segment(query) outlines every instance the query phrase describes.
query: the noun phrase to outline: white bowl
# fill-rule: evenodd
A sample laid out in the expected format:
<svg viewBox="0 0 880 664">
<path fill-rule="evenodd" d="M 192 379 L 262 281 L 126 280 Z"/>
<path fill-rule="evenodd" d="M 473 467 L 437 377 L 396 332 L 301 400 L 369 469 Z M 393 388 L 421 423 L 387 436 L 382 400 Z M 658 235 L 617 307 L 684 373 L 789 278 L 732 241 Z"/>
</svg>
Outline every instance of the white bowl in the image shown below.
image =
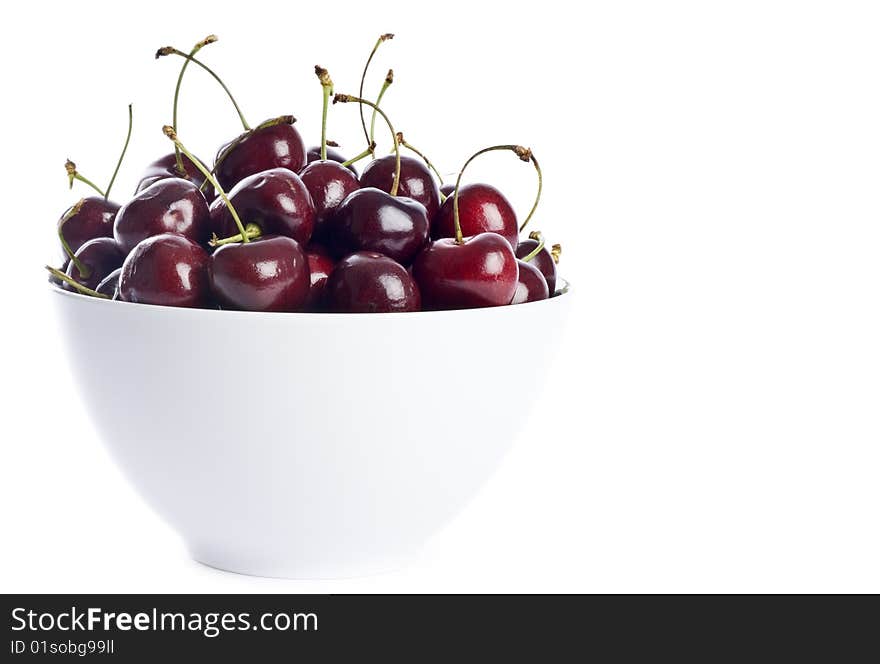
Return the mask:
<svg viewBox="0 0 880 664">
<path fill-rule="evenodd" d="M 182 535 L 195 559 L 213 567 L 259 576 L 323 578 L 369 574 L 394 568 L 417 553 L 428 537 L 462 509 L 501 463 L 541 386 L 572 296 L 566 293 L 545 301 L 505 307 L 450 311 L 384 314 L 292 314 L 183 309 L 100 300 L 52 288 L 70 360 L 92 418 L 114 459 L 145 500 Z"/>
</svg>

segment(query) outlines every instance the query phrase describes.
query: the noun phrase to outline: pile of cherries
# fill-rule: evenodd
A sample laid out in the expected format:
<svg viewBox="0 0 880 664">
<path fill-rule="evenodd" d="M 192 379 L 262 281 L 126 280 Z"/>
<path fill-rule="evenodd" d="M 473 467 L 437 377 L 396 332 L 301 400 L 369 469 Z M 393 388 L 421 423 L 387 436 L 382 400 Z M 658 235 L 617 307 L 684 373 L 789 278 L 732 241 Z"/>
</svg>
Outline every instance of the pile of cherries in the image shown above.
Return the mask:
<svg viewBox="0 0 880 664">
<path fill-rule="evenodd" d="M 445 184 L 431 162 L 397 132 L 379 105 L 394 76 L 390 70 L 375 102 L 363 99 L 363 77 L 359 96 L 335 94 L 328 71 L 314 67 L 324 93 L 321 145 L 307 150 L 289 114 L 250 127 L 222 80 L 194 55 L 217 38 L 212 35 L 196 44 L 188 54 L 171 47 L 160 48 L 155 57 L 174 55 L 184 58 L 174 94 L 173 123 L 162 129 L 176 149 L 147 167 L 132 198 L 122 206 L 110 200 L 110 192 L 132 135 L 132 112 L 130 106 L 128 136 L 111 181 L 104 191 L 80 174 L 70 160 L 66 165 L 71 187 L 76 179 L 94 188 L 100 195 L 84 198 L 67 210 L 58 222 L 58 235 L 67 260 L 61 269 L 49 268 L 53 282 L 91 296 L 158 305 L 261 311 L 400 312 L 496 306 L 546 299 L 555 293 L 559 244 L 548 250 L 540 233 L 519 240 L 541 197 L 541 170 L 531 150 L 518 145 L 500 145 L 481 150 L 466 161 L 454 185 Z M 177 135 L 177 104 L 183 75 L 191 63 L 201 67 L 223 87 L 239 114 L 244 132 L 220 148 L 211 169 L 189 152 Z M 520 226 L 509 202 L 499 190 L 489 184 L 461 184 L 461 176 L 474 157 L 495 150 L 509 150 L 536 169 L 539 191 L 528 217 Z M 330 100 L 334 103 L 358 103 L 367 147 L 358 157 L 346 160 L 325 137 Z M 377 116 L 388 126 L 393 140 L 394 153 L 376 158 L 374 135 Z M 369 56 L 364 76 L 379 45 L 393 36 L 381 35 Z M 359 175 L 352 164 L 368 157 L 372 159 Z M 373 109 L 369 130 L 363 108 Z M 400 155 L 405 146 L 420 158 Z"/>
</svg>

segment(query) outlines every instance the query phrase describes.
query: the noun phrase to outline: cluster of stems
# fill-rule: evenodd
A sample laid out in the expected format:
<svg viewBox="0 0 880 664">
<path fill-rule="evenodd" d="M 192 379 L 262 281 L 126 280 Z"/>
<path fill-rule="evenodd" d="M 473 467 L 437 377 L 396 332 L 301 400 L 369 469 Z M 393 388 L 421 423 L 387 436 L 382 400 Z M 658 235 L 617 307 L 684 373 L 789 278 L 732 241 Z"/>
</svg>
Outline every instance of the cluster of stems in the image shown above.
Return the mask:
<svg viewBox="0 0 880 664">
<path fill-rule="evenodd" d="M 180 91 L 185 73 L 191 61 L 200 67 L 213 77 L 226 93 L 235 108 L 245 132 L 249 131 L 250 127 L 233 95 L 222 80 L 215 72 L 202 62 L 194 57 L 203 47 L 216 42 L 218 38 L 212 34 L 196 43 L 188 54 L 183 52 L 172 46 L 163 47 L 157 50 L 155 55 L 156 59 L 169 55 L 176 55 L 184 58 L 178 77 L 174 93 L 171 125 L 176 132 L 178 128 L 178 110 Z M 180 149 L 175 148 L 177 171 L 182 175 L 186 175 L 186 170 L 182 158 Z"/>
</svg>

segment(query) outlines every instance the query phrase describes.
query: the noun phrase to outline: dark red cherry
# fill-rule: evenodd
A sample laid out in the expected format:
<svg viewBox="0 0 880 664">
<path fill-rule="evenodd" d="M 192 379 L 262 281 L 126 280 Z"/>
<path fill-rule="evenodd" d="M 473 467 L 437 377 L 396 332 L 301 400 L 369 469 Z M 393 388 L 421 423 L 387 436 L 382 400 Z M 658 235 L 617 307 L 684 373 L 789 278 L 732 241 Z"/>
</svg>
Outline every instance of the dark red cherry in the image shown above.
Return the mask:
<svg viewBox="0 0 880 664">
<path fill-rule="evenodd" d="M 177 168 L 177 161 L 175 153 L 171 153 L 156 160 L 145 169 L 137 186 L 136 194 L 159 180 L 171 178 L 180 178 L 189 180 L 202 190 L 207 201 L 211 201 L 214 197 L 214 187 L 209 183 L 203 187 L 205 180 L 204 176 L 201 172 L 186 155 L 181 154 L 185 174 L 181 174 Z"/>
<path fill-rule="evenodd" d="M 309 264 L 300 244 L 290 237 L 274 235 L 247 242 L 221 245 L 211 257 L 210 276 L 212 292 L 222 308 L 256 311 L 295 311 L 305 303 L 310 291 Z"/>
<path fill-rule="evenodd" d="M 461 186 L 458 197 L 461 231 L 464 236 L 474 236 L 481 233 L 491 232 L 499 234 L 506 238 L 512 247 L 516 249 L 518 242 L 518 224 L 515 212 L 507 199 L 498 189 L 487 184 L 470 184 Z M 444 202 L 432 223 L 431 235 L 433 239 L 455 237 L 455 231 L 453 205 L 454 197 L 450 196 Z"/>
<path fill-rule="evenodd" d="M 210 219 L 207 202 L 197 186 L 188 180 L 177 178 L 160 179 L 137 194 L 119 210 L 114 225 L 114 236 L 124 251 L 129 252 L 144 239 L 166 233 L 177 233 L 197 243 L 205 243 L 210 236 Z"/>
<path fill-rule="evenodd" d="M 337 264 L 327 282 L 325 289 L 325 297 L 328 308 L 332 311 L 343 313 L 376 313 L 418 311 L 422 305 L 418 286 L 404 267 L 385 255 L 374 252 L 360 251 L 347 256 Z"/>
<path fill-rule="evenodd" d="M 540 270 L 530 262 L 519 260 L 517 262 L 519 270 L 516 290 L 510 304 L 519 304 L 534 301 L 547 299 L 549 295 L 548 285 L 544 276 Z"/>
<path fill-rule="evenodd" d="M 66 270 L 67 275 L 79 283 L 94 291 L 104 278 L 116 269 L 120 268 L 125 258 L 125 253 L 113 238 L 102 237 L 91 240 L 82 245 L 75 253 L 76 261 L 70 261 Z M 81 263 L 88 272 L 86 277 L 83 277 L 76 263 Z M 72 286 L 64 282 L 63 287 L 69 290 L 74 290 Z"/>
<path fill-rule="evenodd" d="M 100 293 L 107 296 L 111 299 L 115 300 L 119 299 L 118 288 L 119 279 L 122 271 L 121 267 L 108 274 L 98 285 L 95 290 Z"/>
<path fill-rule="evenodd" d="M 557 266 L 546 244 L 540 252 L 533 257 L 529 262 L 537 268 L 543 275 L 551 295 L 555 293 L 557 280 Z M 520 242 L 515 252 L 518 258 L 523 258 L 534 251 L 538 246 L 538 241 L 528 237 Z"/>
<path fill-rule="evenodd" d="M 347 196 L 361 187 L 357 178 L 351 171 L 334 161 L 326 160 L 320 160 L 311 162 L 301 173 L 301 177 L 310 195 L 315 207 L 315 236 L 319 238 L 325 234 L 325 226 L 327 221 L 335 212 L 338 207 Z"/>
<path fill-rule="evenodd" d="M 413 266 L 413 275 L 420 288 L 424 309 L 455 309 L 506 305 L 510 303 L 516 290 L 518 278 L 517 260 L 508 242 L 497 233 L 483 233 L 465 239 L 461 245 L 453 239 L 440 239 L 433 242 L 420 253 Z"/>
<path fill-rule="evenodd" d="M 347 159 L 341 152 L 331 147 L 327 147 L 327 160 L 343 164 Z M 321 149 L 319 145 L 308 149 L 307 154 L 307 165 L 320 160 Z M 345 168 L 349 170 L 357 177 L 358 173 L 353 163 Z"/>
<path fill-rule="evenodd" d="M 425 208 L 429 220 L 433 218 L 440 206 L 440 198 L 438 186 L 432 174 L 423 161 L 407 156 L 401 155 L 401 170 L 398 194 L 412 199 L 422 204 Z M 395 173 L 396 157 L 392 154 L 374 160 L 366 166 L 360 178 L 361 187 L 374 187 L 387 192 L 391 191 Z"/>
<path fill-rule="evenodd" d="M 210 257 L 201 246 L 179 234 L 167 233 L 152 236 L 138 244 L 125 259 L 119 281 L 119 297 L 124 301 L 149 304 L 184 307 L 205 307 L 211 305 L 211 299 L 208 272 Z"/>
<path fill-rule="evenodd" d="M 75 252 L 84 244 L 93 239 L 101 237 L 113 237 L 113 227 L 115 219 L 120 208 L 119 204 L 105 200 L 100 197 L 88 197 L 68 209 L 58 222 L 59 232 L 63 234 L 65 240 L 70 247 L 71 251 Z"/>
<path fill-rule="evenodd" d="M 247 176 L 267 170 L 282 167 L 297 173 L 307 164 L 304 144 L 297 130 L 290 124 L 282 122 L 258 127 L 241 135 L 221 148 L 215 161 L 216 176 L 221 187 L 227 191 Z"/>
<path fill-rule="evenodd" d="M 350 194 L 337 209 L 330 223 L 329 232 L 333 249 L 343 253 L 361 250 L 379 252 L 404 265 L 409 265 L 428 240 L 429 225 L 424 205 L 413 200 L 400 196 L 395 197 L 379 189 L 371 187 L 360 189 Z"/>
<path fill-rule="evenodd" d="M 315 208 L 306 186 L 297 174 L 285 168 L 275 168 L 248 176 L 240 181 L 228 194 L 234 208 L 245 222 L 257 224 L 264 235 L 283 235 L 294 239 L 303 244 L 308 243 L 314 229 L 315 219 Z M 222 238 L 238 234 L 239 230 L 228 208 L 219 196 L 210 206 L 211 224 L 216 234 Z"/>
<path fill-rule="evenodd" d="M 443 196 L 449 197 L 454 193 L 455 189 L 455 183 L 446 183 L 440 186 L 439 190 Z"/>
<path fill-rule="evenodd" d="M 306 308 L 314 310 L 321 306 L 327 280 L 332 273 L 336 263 L 326 250 L 319 245 L 312 244 L 307 248 L 306 257 L 309 265 L 310 281 L 310 289 L 306 304 Z"/>
</svg>

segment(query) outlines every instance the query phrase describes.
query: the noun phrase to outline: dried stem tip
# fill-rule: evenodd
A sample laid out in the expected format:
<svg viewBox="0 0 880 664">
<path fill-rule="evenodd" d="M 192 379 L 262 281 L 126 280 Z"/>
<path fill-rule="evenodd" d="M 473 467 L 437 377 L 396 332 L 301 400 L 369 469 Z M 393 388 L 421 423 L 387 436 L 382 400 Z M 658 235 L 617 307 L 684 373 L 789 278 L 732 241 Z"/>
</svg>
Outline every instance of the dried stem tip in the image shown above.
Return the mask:
<svg viewBox="0 0 880 664">
<path fill-rule="evenodd" d="M 175 130 L 169 125 L 164 125 L 162 131 L 167 137 L 173 141 L 177 141 L 177 136 Z"/>
<path fill-rule="evenodd" d="M 278 117 L 267 120 L 260 124 L 257 128 L 258 129 L 284 124 L 288 124 L 292 125 L 296 122 L 296 118 L 292 115 L 284 115 Z"/>
<path fill-rule="evenodd" d="M 339 147 L 339 143 L 335 141 L 331 140 L 327 140 L 326 143 L 327 146 L 332 147 Z"/>
<path fill-rule="evenodd" d="M 81 198 L 66 212 L 62 219 L 62 223 L 66 222 L 69 219 L 79 213 L 85 202 L 85 198 Z"/>
<path fill-rule="evenodd" d="M 389 69 L 387 74 L 386 75 L 385 81 L 386 85 L 391 85 L 393 82 L 394 78 L 394 74 L 393 69 Z"/>
<path fill-rule="evenodd" d="M 76 169 L 76 164 L 69 159 L 66 159 L 65 167 L 69 180 L 70 187 L 72 188 L 77 172 Z"/>
<path fill-rule="evenodd" d="M 342 94 L 335 94 L 333 99 L 333 103 L 345 103 L 353 101 L 354 97 L 352 95 Z"/>
<path fill-rule="evenodd" d="M 386 41 L 394 38 L 394 34 L 390 33 L 382 34 L 379 38 L 380 41 Z"/>
<path fill-rule="evenodd" d="M 218 37 L 214 34 L 210 34 L 205 38 L 201 41 L 197 42 L 194 48 L 198 50 L 209 44 L 214 43 L 218 41 Z"/>
<path fill-rule="evenodd" d="M 554 261 L 554 263 L 558 264 L 562 250 L 561 244 L 554 244 L 551 248 L 551 255 Z"/>
<path fill-rule="evenodd" d="M 254 128 L 247 131 L 239 138 L 243 138 L 247 134 L 254 131 L 283 124 L 293 125 L 297 120 L 293 115 L 284 115 L 274 118 L 272 118 L 261 123 Z M 230 144 L 226 151 L 232 147 L 234 147 L 234 144 Z"/>
<path fill-rule="evenodd" d="M 532 155 L 531 149 L 521 146 L 515 146 L 514 149 L 515 154 L 524 162 L 530 162 Z"/>
<path fill-rule="evenodd" d="M 157 59 L 163 56 L 174 54 L 178 50 L 171 46 L 167 46 L 160 48 L 156 51 L 155 58 Z"/>
<path fill-rule="evenodd" d="M 333 82 L 329 75 L 328 70 L 316 64 L 315 69 L 315 74 L 319 79 L 322 86 L 332 88 L 333 86 Z"/>
</svg>

